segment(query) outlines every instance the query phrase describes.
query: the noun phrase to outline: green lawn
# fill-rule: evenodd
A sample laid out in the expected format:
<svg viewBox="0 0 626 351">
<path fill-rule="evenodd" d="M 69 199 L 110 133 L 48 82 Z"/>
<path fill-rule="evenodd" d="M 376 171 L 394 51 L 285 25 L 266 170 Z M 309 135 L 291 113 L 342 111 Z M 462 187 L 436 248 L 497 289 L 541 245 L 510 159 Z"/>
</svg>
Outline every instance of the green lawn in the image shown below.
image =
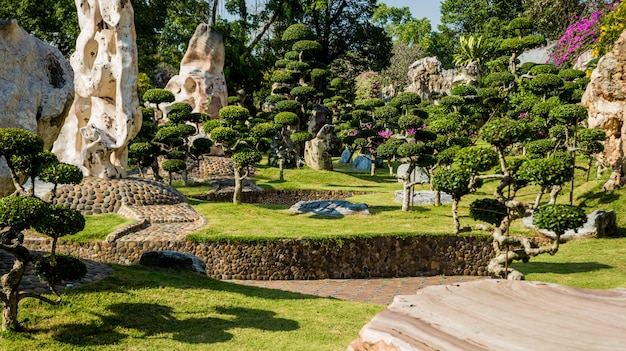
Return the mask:
<svg viewBox="0 0 626 351">
<path fill-rule="evenodd" d="M 116 266 L 111 275 L 101 281 L 64 292 L 64 304 L 56 307 L 26 299 L 20 306 L 20 319 L 26 329 L 24 333 L 7 335 L 0 339 L 0 349 L 16 351 L 49 350 L 261 350 L 344 350 L 357 335 L 361 327 L 385 306 L 362 303 L 354 303 L 269 289 L 250 287 L 215 280 L 192 273 L 131 267 Z"/>
</svg>

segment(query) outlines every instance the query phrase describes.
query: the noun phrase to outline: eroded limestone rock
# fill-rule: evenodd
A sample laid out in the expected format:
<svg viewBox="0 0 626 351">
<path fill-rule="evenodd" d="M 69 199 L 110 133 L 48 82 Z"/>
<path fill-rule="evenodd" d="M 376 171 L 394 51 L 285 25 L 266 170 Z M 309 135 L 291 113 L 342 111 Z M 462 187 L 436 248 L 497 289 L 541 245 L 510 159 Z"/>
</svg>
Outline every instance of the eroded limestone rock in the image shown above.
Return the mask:
<svg viewBox="0 0 626 351">
<path fill-rule="evenodd" d="M 188 49 L 181 62 L 179 74 L 171 78 L 165 89 L 172 91 L 176 98 L 176 102 L 188 102 L 193 108 L 193 112 L 200 112 L 209 114 L 214 119 L 218 119 L 219 109 L 228 105 L 228 96 L 225 78 L 223 71 L 225 56 L 225 49 L 222 35 L 216 30 L 207 24 L 201 23 L 197 28 L 189 43 Z"/>
<path fill-rule="evenodd" d="M 44 140 L 44 148 L 49 149 L 57 137 L 66 118 L 74 96 L 73 71 L 70 65 L 59 50 L 30 35 L 18 25 L 17 21 L 15 19 L 8 21 L 0 20 L 0 51 L 2 55 L 0 62 L 0 128 L 20 128 L 36 133 Z M 15 190 L 3 159 L 0 165 L 0 197 L 9 194 Z"/>
<path fill-rule="evenodd" d="M 466 67 L 456 69 L 442 70 L 441 63 L 436 57 L 427 57 L 414 62 L 409 68 L 408 74 L 410 83 L 405 91 L 418 93 L 423 101 L 427 101 L 432 102 L 439 97 L 445 95 L 449 95 L 451 89 L 458 85 L 477 85 L 481 78 L 481 70 L 477 63 L 473 62 Z"/>
<path fill-rule="evenodd" d="M 137 60 L 136 37 L 134 25 L 134 13 L 130 0 L 81 0 L 76 2 L 81 31 L 77 40 L 76 49 L 70 60 L 75 73 L 74 81 L 76 97 L 58 139 L 54 144 L 53 151 L 61 161 L 81 167 L 85 176 L 93 176 L 103 178 L 122 178 L 126 176 L 128 145 L 141 128 L 141 117 L 137 93 Z"/>
<path fill-rule="evenodd" d="M 590 82 L 582 98 L 582 104 L 588 108 L 589 112 L 588 124 L 589 128 L 603 129 L 606 133 L 608 139 L 604 142 L 605 150 L 599 157 L 599 161 L 612 168 L 612 174 L 608 182 L 604 185 L 604 189 L 611 190 L 617 185 L 624 185 L 624 180 L 623 176 L 626 171 L 626 161 L 625 157 L 626 145 L 624 141 L 626 133 L 626 31 L 624 31 L 614 46 L 613 50 L 600 59 L 596 68 L 592 73 Z"/>
</svg>

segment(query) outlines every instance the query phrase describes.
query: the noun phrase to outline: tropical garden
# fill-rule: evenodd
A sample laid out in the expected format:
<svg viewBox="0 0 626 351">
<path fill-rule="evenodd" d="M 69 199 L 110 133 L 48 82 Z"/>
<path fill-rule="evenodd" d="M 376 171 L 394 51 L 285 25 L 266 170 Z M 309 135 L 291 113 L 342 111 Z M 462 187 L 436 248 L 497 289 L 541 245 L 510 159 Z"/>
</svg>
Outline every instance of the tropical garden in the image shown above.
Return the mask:
<svg viewBox="0 0 626 351">
<path fill-rule="evenodd" d="M 432 29 L 427 18 L 415 18 L 407 8 L 394 8 L 373 0 L 313 1 L 267 0 L 262 6 L 248 1 L 225 1 L 228 16 L 216 15 L 216 2 L 187 0 L 175 1 L 133 1 L 139 58 L 139 95 L 144 103 L 142 130 L 129 147 L 130 165 L 139 175 L 168 183 L 186 194 L 197 212 L 211 219 L 206 227 L 188 236 L 189 242 L 282 240 L 291 238 L 325 240 L 339 246 L 346 237 L 433 235 L 472 235 L 492 237 L 495 254 L 488 271 L 494 277 L 543 281 L 594 289 L 626 288 L 624 189 L 601 190 L 609 175 L 595 170 L 595 155 L 603 151 L 604 132 L 586 127 L 587 110 L 580 102 L 598 58 L 607 53 L 626 26 L 626 5 L 620 1 L 534 0 L 441 0 L 441 26 Z M 53 252 L 44 256 L 21 251 L 15 244 L 22 230 L 30 229 L 51 237 L 54 242 L 101 240 L 126 220 L 116 216 L 87 216 L 35 199 L 34 190 L 22 187 L 18 177 L 41 178 L 53 184 L 80 183 L 81 177 L 75 167 L 59 163 L 35 135 L 4 128 L 0 134 L 1 152 L 14 176 L 17 194 L 1 199 L 2 250 L 15 250 L 22 274 L 27 260 L 33 261 L 38 275 L 52 287 L 53 296 L 18 293 L 19 276 L 3 278 L 4 327 L 0 346 L 13 350 L 48 349 L 221 349 L 299 349 L 316 350 L 345 349 L 361 327 L 384 306 L 325 299 L 299 294 L 248 287 L 172 270 L 117 266 L 103 281 L 57 292 L 55 283 L 80 278 L 85 272 L 79 260 Z M 174 102 L 174 95 L 163 88 L 176 69 L 197 24 L 210 21 L 226 38 L 225 75 L 231 97 L 216 119 L 193 111 L 187 103 L 172 103 L 165 124 L 156 105 Z M 246 177 L 267 190 L 337 190 L 357 192 L 349 201 L 367 203 L 373 215 L 327 220 L 307 215 L 293 216 L 285 206 L 244 203 L 241 191 Z M 0 18 L 17 18 L 22 27 L 70 55 L 78 32 L 73 0 L 56 1 L 0 1 Z M 433 101 L 407 91 L 409 64 L 428 56 L 437 56 L 444 69 L 478 64 L 482 77 L 476 85 L 459 85 Z M 199 162 L 216 146 L 233 161 L 235 184 L 232 204 L 200 200 L 211 185 L 188 181 L 188 165 Z M 304 143 L 315 137 L 307 128 L 312 109 L 323 108 L 331 114 L 338 145 L 332 150 L 333 170 L 317 171 L 303 165 Z M 562 245 L 559 236 L 582 225 L 593 210 L 616 211 L 617 227 L 610 237 L 579 240 Z M 556 41 L 549 62 L 519 62 L 521 53 Z M 556 233 L 546 246 L 537 245 L 530 239 L 536 234 L 520 222 L 532 213 L 534 226 Z M 432 190 L 436 204 L 425 206 L 411 202 L 414 190 Z M 369 167 L 358 170 L 338 161 L 343 152 L 351 159 L 359 156 L 369 160 Z M 410 176 L 416 168 L 428 174 L 428 182 L 416 182 Z M 582 54 L 592 55 L 584 67 L 573 67 Z M 396 95 L 383 99 L 383 88 L 393 85 Z M 443 193 L 451 196 L 451 204 L 440 204 Z M 403 175 L 397 171 L 400 164 L 409 166 Z M 398 190 L 402 193 L 401 202 L 394 200 Z"/>
</svg>

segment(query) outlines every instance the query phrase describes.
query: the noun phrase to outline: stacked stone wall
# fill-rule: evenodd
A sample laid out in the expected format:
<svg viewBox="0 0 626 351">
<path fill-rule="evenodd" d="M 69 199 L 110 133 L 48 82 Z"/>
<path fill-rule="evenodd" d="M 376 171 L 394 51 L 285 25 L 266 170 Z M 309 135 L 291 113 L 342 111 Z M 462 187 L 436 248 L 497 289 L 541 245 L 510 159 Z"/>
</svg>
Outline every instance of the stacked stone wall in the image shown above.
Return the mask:
<svg viewBox="0 0 626 351">
<path fill-rule="evenodd" d="M 64 253 L 99 262 L 126 265 L 137 264 L 143 252 L 154 250 L 172 250 L 194 254 L 207 262 L 207 275 L 219 279 L 285 280 L 290 279 L 333 279 L 451 275 L 487 275 L 486 267 L 493 254 L 490 236 L 481 237 L 467 236 L 412 236 L 403 238 L 393 237 L 371 237 L 307 240 L 292 239 L 258 242 L 215 242 L 203 244 L 174 241 L 101 241 L 77 244 L 62 244 L 58 246 L 58 252 Z M 25 243 L 30 250 L 50 250 L 50 239 L 30 236 Z"/>
</svg>

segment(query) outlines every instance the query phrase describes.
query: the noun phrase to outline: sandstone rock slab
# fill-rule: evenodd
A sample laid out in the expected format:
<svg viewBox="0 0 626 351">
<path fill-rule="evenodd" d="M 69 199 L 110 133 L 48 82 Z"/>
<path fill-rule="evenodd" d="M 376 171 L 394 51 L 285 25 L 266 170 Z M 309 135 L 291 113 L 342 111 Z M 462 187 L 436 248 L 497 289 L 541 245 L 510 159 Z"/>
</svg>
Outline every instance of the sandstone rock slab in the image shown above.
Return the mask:
<svg viewBox="0 0 626 351">
<path fill-rule="evenodd" d="M 432 102 L 440 97 L 444 95 L 449 95 L 451 89 L 458 85 L 464 84 L 467 85 L 477 85 L 481 78 L 481 71 L 479 66 L 475 63 L 471 63 L 466 67 L 462 67 L 458 69 L 452 69 L 446 70 L 442 69 L 441 62 L 435 57 L 427 57 L 416 61 L 409 66 L 408 77 L 409 75 L 409 85 L 405 91 L 418 93 L 422 100 Z"/>
<path fill-rule="evenodd" d="M 619 350 L 624 348 L 624 326 L 626 322 L 626 289 L 603 291 L 576 288 L 537 282 L 496 280 L 480 280 L 452 285 L 432 286 L 422 289 L 416 295 L 397 296 L 387 310 L 376 315 L 359 333 L 359 337 L 348 347 L 348 351 L 381 350 L 422 350 L 473 351 L 489 350 L 512 351 L 540 350 L 547 351 Z"/>
</svg>

